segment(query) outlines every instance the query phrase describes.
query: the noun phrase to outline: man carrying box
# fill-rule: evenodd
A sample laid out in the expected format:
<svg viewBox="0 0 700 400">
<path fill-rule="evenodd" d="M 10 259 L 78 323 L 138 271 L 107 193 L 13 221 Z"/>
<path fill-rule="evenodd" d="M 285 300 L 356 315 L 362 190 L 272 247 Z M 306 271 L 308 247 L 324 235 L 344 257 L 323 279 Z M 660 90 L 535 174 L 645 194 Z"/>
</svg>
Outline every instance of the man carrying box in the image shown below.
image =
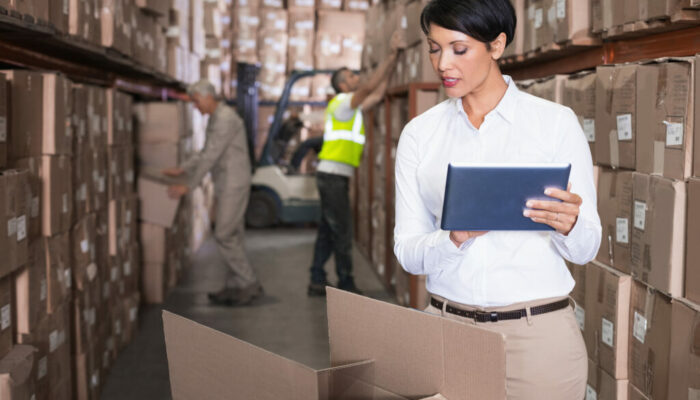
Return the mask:
<svg viewBox="0 0 700 400">
<path fill-rule="evenodd" d="M 210 115 L 206 131 L 206 142 L 203 150 L 186 161 L 181 166 L 164 170 L 165 175 L 174 176 L 187 175 L 187 184 L 171 185 L 168 190 L 171 197 L 176 198 L 180 197 L 196 187 L 207 173 L 211 172 L 214 183 L 216 203 L 216 224 L 214 234 L 218 249 L 229 269 L 229 273 L 224 288 L 217 292 L 208 293 L 211 303 L 230 306 L 249 304 L 264 292 L 255 272 L 250 265 L 243 245 L 244 225 L 244 217 L 249 198 L 251 179 L 251 167 L 243 122 L 233 109 L 217 98 L 214 86 L 208 80 L 201 80 L 188 88 L 188 94 L 199 111 L 204 115 Z"/>
<path fill-rule="evenodd" d="M 325 115 L 326 121 L 323 146 L 318 156 L 320 160 L 317 170 L 317 184 L 321 200 L 321 220 L 315 245 L 311 271 L 311 280 L 307 290 L 308 296 L 325 296 L 328 281 L 323 266 L 333 253 L 335 254 L 338 288 L 360 294 L 360 290 L 356 287 L 352 273 L 352 232 L 349 193 L 349 181 L 361 160 L 365 139 L 362 110 L 371 108 L 383 98 L 390 75 L 394 71 L 399 52 L 405 45 L 401 31 L 396 31 L 391 38 L 391 54 L 380 64 L 367 81 L 361 83 L 359 75 L 347 68 L 341 68 L 334 73 L 330 81 L 337 95 L 329 102 Z"/>
</svg>

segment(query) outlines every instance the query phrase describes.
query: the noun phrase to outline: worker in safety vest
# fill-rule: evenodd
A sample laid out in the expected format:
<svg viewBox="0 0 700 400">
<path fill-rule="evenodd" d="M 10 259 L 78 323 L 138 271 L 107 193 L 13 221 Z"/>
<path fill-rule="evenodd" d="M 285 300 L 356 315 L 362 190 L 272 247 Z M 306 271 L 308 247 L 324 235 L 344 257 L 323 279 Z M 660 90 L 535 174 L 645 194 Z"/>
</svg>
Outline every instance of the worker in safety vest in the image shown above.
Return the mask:
<svg viewBox="0 0 700 400">
<path fill-rule="evenodd" d="M 402 32 L 396 31 L 391 40 L 391 54 L 381 63 L 368 80 L 362 82 L 359 75 L 347 68 L 341 68 L 334 73 L 331 79 L 331 83 L 337 95 L 330 101 L 325 113 L 324 145 L 318 156 L 320 160 L 317 170 L 317 184 L 321 200 L 321 220 L 318 230 L 311 270 L 311 278 L 307 293 L 311 296 L 325 296 L 328 284 L 324 264 L 334 253 L 338 280 L 337 288 L 361 294 L 355 284 L 352 272 L 352 226 L 349 196 L 349 181 L 360 162 L 365 142 L 365 133 L 362 110 L 371 108 L 383 99 L 389 78 L 395 68 L 398 55 L 405 46 Z"/>
</svg>

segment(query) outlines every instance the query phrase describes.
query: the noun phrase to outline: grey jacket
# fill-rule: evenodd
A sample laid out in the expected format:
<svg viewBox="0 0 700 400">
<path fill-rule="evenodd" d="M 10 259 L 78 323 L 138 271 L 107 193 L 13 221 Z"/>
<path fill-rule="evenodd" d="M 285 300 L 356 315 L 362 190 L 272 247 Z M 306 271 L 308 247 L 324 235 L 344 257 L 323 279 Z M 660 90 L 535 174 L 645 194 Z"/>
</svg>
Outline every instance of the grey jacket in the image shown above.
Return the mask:
<svg viewBox="0 0 700 400">
<path fill-rule="evenodd" d="M 206 173 L 211 171 L 216 193 L 220 195 L 230 193 L 251 184 L 251 167 L 245 129 L 243 121 L 234 110 L 223 102 L 220 102 L 216 110 L 210 116 L 206 130 L 206 142 L 203 150 L 191 157 L 180 166 L 188 175 L 187 183 L 191 189 L 199 185 Z"/>
</svg>

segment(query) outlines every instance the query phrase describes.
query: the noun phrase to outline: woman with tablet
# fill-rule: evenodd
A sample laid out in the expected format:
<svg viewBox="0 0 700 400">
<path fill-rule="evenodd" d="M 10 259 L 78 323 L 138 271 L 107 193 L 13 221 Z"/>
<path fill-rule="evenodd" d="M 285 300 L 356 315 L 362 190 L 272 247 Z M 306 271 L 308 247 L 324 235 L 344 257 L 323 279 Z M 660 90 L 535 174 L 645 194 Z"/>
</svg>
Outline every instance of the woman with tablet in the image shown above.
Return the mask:
<svg viewBox="0 0 700 400">
<path fill-rule="evenodd" d="M 431 295 L 430 305 L 426 311 L 503 333 L 506 341 L 506 388 L 509 399 L 581 399 L 584 395 L 587 376 L 587 354 L 579 328 L 568 300 L 574 281 L 564 261 L 582 265 L 594 258 L 600 245 L 601 235 L 590 150 L 576 116 L 569 108 L 520 92 L 510 77 L 501 74 L 497 61 L 513 38 L 516 24 L 515 12 L 509 0 L 431 0 L 421 14 L 421 26 L 426 34 L 433 66 L 450 98 L 412 120 L 403 130 L 396 155 L 396 206 L 395 253 L 403 268 L 411 274 L 427 274 L 427 289 Z M 449 163 L 572 164 L 568 190 L 549 189 L 544 193 L 553 201 L 534 201 L 523 204 L 524 216 L 554 229 L 550 231 L 494 231 L 486 232 L 444 231 L 440 229 L 447 171 Z"/>
</svg>

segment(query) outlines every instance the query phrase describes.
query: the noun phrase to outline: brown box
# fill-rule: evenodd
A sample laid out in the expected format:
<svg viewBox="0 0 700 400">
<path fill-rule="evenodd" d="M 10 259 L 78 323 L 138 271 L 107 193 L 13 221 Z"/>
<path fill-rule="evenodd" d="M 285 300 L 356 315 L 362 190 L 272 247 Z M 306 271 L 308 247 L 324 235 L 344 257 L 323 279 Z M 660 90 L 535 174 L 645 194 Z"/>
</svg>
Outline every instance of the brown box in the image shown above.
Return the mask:
<svg viewBox="0 0 700 400">
<path fill-rule="evenodd" d="M 233 49 L 235 58 L 239 62 L 245 62 L 254 63 L 258 61 L 257 48 L 258 50 L 258 30 L 260 26 L 260 16 L 258 8 L 247 8 L 238 8 L 234 20 L 234 34 Z"/>
<path fill-rule="evenodd" d="M 158 143 L 162 142 L 173 143 L 177 143 L 187 134 L 185 118 L 185 107 L 184 103 L 175 103 L 154 102 L 150 103 L 141 103 L 135 104 L 133 108 L 137 124 L 136 128 L 137 136 L 136 140 L 140 143 Z"/>
<path fill-rule="evenodd" d="M 11 208 L 6 195 L 8 184 L 8 180 L 4 175 L 0 175 L 0 193 L 4 193 L 0 197 L 0 227 L 10 226 L 11 219 L 14 218 L 14 213 Z M 0 253 L 8 255 L 13 253 L 16 241 L 10 230 L 6 229 L 0 229 Z M 0 257 L 0 277 L 10 274 L 16 267 L 12 261 L 12 257 L 6 257 Z"/>
<path fill-rule="evenodd" d="M 695 82 L 694 103 L 695 101 L 694 120 L 696 122 L 694 125 L 694 139 L 693 137 L 694 145 L 693 171 L 693 176 L 700 177 L 700 54 L 695 56 L 695 69 L 694 73 L 696 78 Z"/>
<path fill-rule="evenodd" d="M 88 42 L 95 44 L 100 44 L 102 31 L 101 26 L 102 13 L 100 11 L 101 6 L 100 2 L 75 0 L 69 0 L 69 13 L 68 32 L 72 35 L 77 36 Z"/>
<path fill-rule="evenodd" d="M 562 43 L 567 41 L 589 37 L 591 33 L 590 1 L 572 0 L 555 0 L 552 4 L 552 11 L 548 12 L 554 15 L 554 19 L 549 21 L 553 27 L 553 35 L 555 43 Z"/>
<path fill-rule="evenodd" d="M 683 300 L 673 302 L 671 329 L 671 341 L 669 381 L 669 388 L 668 399 L 676 399 L 691 398 L 700 392 L 700 351 L 698 351 L 698 341 L 700 337 L 700 305 Z"/>
<path fill-rule="evenodd" d="M 632 274 L 657 289 L 675 297 L 681 297 L 683 293 L 686 209 L 686 187 L 684 182 L 653 175 L 634 173 L 634 192 L 632 209 L 633 213 L 631 258 Z"/>
<path fill-rule="evenodd" d="M 79 221 L 87 215 L 92 209 L 94 202 L 93 198 L 95 189 L 93 181 L 92 168 L 92 152 L 86 149 L 74 154 L 72 170 L 73 174 L 72 180 L 73 186 L 73 204 L 74 208 L 73 217 L 73 221 Z"/>
<path fill-rule="evenodd" d="M 342 7 L 343 0 L 316 0 L 316 5 L 317 9 L 322 10 L 340 10 Z"/>
<path fill-rule="evenodd" d="M 83 218 L 71 229 L 72 261 L 73 277 L 74 287 L 78 290 L 83 290 L 96 278 L 97 272 L 97 267 L 95 264 L 97 260 L 97 256 L 96 251 L 97 247 L 96 243 L 97 239 L 97 223 L 95 214 L 89 214 Z"/>
<path fill-rule="evenodd" d="M 48 1 L 49 11 L 49 21 L 55 28 L 58 32 L 65 33 L 69 33 L 69 0 L 65 0 L 63 1 Z"/>
<path fill-rule="evenodd" d="M 584 336 L 589 356 L 596 364 L 615 379 L 627 379 L 628 373 L 628 353 L 629 319 L 631 283 L 632 279 L 629 275 L 623 274 L 608 267 L 594 262 L 587 266 L 586 279 L 585 309 L 586 327 Z"/>
<path fill-rule="evenodd" d="M 3 227 L 0 240 L 0 250 L 4 250 L 4 259 L 0 266 L 0 277 L 7 275 L 26 263 L 27 259 L 27 231 L 26 194 L 25 190 L 26 180 L 26 171 L 20 174 L 17 170 L 9 170 L 0 173 L 0 189 L 2 189 L 0 197 L 4 197 L 0 200 L 0 223 L 3 223 Z"/>
<path fill-rule="evenodd" d="M 14 342 L 13 335 L 14 326 L 13 321 L 13 309 L 12 286 L 12 277 L 8 276 L 0 278 L 0 359 L 4 357 L 12 348 Z"/>
<path fill-rule="evenodd" d="M 657 19 L 667 18 L 673 16 L 684 8 L 692 6 L 691 1 L 689 0 L 641 0 L 638 5 L 639 19 L 643 21 Z"/>
<path fill-rule="evenodd" d="M 48 291 L 46 273 L 47 273 L 44 240 L 36 240 L 30 244 L 30 260 L 27 266 L 17 272 L 14 276 L 14 298 L 16 314 L 16 335 L 21 335 L 30 334 L 35 331 L 39 323 L 47 314 L 47 299 Z"/>
<path fill-rule="evenodd" d="M 167 188 L 170 183 L 153 175 L 150 176 L 142 175 L 138 178 L 138 192 L 141 212 L 140 216 L 143 221 L 166 227 L 172 226 L 180 203 L 179 199 L 175 200 L 170 198 L 167 193 Z"/>
<path fill-rule="evenodd" d="M 167 295 L 167 281 L 165 264 L 161 263 L 152 263 L 144 262 L 142 265 L 141 286 L 142 284 L 141 291 L 144 303 L 149 304 L 158 304 L 163 303 Z"/>
<path fill-rule="evenodd" d="M 36 350 L 33 346 L 19 345 L 13 348 L 4 358 L 0 359 L 0 398 L 9 400 L 26 399 L 35 399 L 36 397 L 32 372 L 34 368 Z"/>
<path fill-rule="evenodd" d="M 661 59 L 638 67 L 637 104 L 636 124 L 637 128 L 636 171 L 644 173 L 661 175 L 678 180 L 683 180 L 691 176 L 692 168 L 693 124 L 693 112 L 694 102 L 692 89 L 694 85 L 694 58 L 680 58 L 676 59 Z"/>
<path fill-rule="evenodd" d="M 293 10 L 297 10 L 314 11 L 316 0 L 287 0 L 288 9 L 292 12 Z"/>
<path fill-rule="evenodd" d="M 74 388 L 76 399 L 81 400 L 98 399 L 101 387 L 100 382 L 101 371 L 100 358 L 95 349 L 97 345 L 93 345 L 89 349 L 82 353 L 73 356 L 74 378 Z"/>
<path fill-rule="evenodd" d="M 315 14 L 313 9 L 309 10 L 302 9 L 300 10 L 289 10 L 289 30 L 288 53 L 288 70 L 310 70 L 314 68 L 314 63 L 313 54 L 315 34 Z"/>
<path fill-rule="evenodd" d="M 595 146 L 596 164 L 631 169 L 635 169 L 636 142 L 637 138 L 636 128 L 637 80 L 637 70 L 640 65 L 632 64 L 603 66 L 597 68 L 596 97 L 596 139 Z"/>
<path fill-rule="evenodd" d="M 55 313 L 49 316 L 48 330 L 49 334 L 48 371 L 49 386 L 52 392 L 51 399 L 72 399 L 72 379 L 71 356 L 71 344 L 70 309 L 66 303 L 60 307 Z"/>
<path fill-rule="evenodd" d="M 343 11 L 352 11 L 365 12 L 370 9 L 371 2 L 370 0 L 343 0 Z"/>
<path fill-rule="evenodd" d="M 106 147 L 107 141 L 107 130 L 108 126 L 107 119 L 107 90 L 103 88 L 94 86 L 87 86 L 87 129 L 90 145 L 93 150 L 101 150 Z"/>
<path fill-rule="evenodd" d="M 92 211 L 99 211 L 107 209 L 108 196 L 107 189 L 108 167 L 107 152 L 103 150 L 99 150 L 91 152 L 92 162 L 91 167 L 93 190 L 93 203 L 90 209 Z"/>
<path fill-rule="evenodd" d="M 588 380 L 586 388 L 586 394 L 585 399 L 626 400 L 628 399 L 629 384 L 629 380 L 617 380 L 602 369 L 589 359 L 588 362 Z"/>
<path fill-rule="evenodd" d="M 685 297 L 696 303 L 700 303 L 700 246 L 696 245 L 700 242 L 700 178 L 692 178 L 688 181 L 687 192 L 687 215 L 685 281 Z"/>
<path fill-rule="evenodd" d="M 107 144 L 111 146 L 122 145 L 127 145 L 131 144 L 133 140 L 132 133 L 132 121 L 131 117 L 132 107 L 132 97 L 114 89 L 107 89 Z"/>
<path fill-rule="evenodd" d="M 23 345 L 29 345 L 36 349 L 34 366 L 32 372 L 37 399 L 48 399 L 50 391 L 48 373 L 48 362 L 49 340 L 48 325 L 49 317 L 47 316 L 40 320 L 33 332 L 17 335 L 17 343 Z"/>
<path fill-rule="evenodd" d="M 563 85 L 562 104 L 569 107 L 576 113 L 590 147 L 591 153 L 595 160 L 595 137 L 596 97 L 596 73 L 587 71 L 581 73 L 570 75 Z"/>
<path fill-rule="evenodd" d="M 270 399 L 284 398 L 293 393 L 304 399 L 380 398 L 385 399 L 422 398 L 439 392 L 447 398 L 505 399 L 505 351 L 502 336 L 479 328 L 329 288 L 328 305 L 331 369 L 315 370 L 168 312 L 163 315 L 172 391 L 174 398 L 225 397 L 227 393 L 237 393 L 241 398 Z M 203 369 L 205 365 L 216 365 L 211 370 L 222 373 L 192 373 Z M 476 356 L 479 351 L 485 351 L 492 356 L 485 360 Z M 438 346 L 421 346 L 420 343 L 432 343 Z M 413 348 L 409 353 L 400 349 Z M 277 376 L 274 381 L 265 376 Z"/>
<path fill-rule="evenodd" d="M 46 275 L 47 279 L 47 312 L 50 314 L 56 313 L 71 296 L 72 284 L 72 269 L 70 263 L 70 240 L 69 233 L 64 233 L 50 238 L 45 238 Z"/>
<path fill-rule="evenodd" d="M 315 59 L 316 69 L 335 69 L 343 67 L 358 70 L 361 66 L 362 50 L 364 41 L 365 21 L 365 13 L 346 12 L 323 10 L 318 12 L 318 21 L 316 41 Z"/>
<path fill-rule="evenodd" d="M 260 30 L 268 32 L 288 32 L 288 13 L 285 9 L 264 8 L 260 10 L 261 20 L 261 25 Z"/>
<path fill-rule="evenodd" d="M 91 285 L 87 286 L 81 291 L 75 292 L 71 304 L 71 324 L 73 331 L 71 337 L 73 354 L 80 354 L 89 351 L 92 346 L 97 340 L 97 317 L 105 318 L 99 311 L 100 303 L 100 286 L 96 279 Z"/>
<path fill-rule="evenodd" d="M 7 92 L 8 85 L 6 81 L 5 74 L 0 73 L 0 168 L 3 168 L 7 166 L 8 146 L 8 128 L 9 130 L 8 118 L 9 108 L 7 102 L 8 97 Z"/>
<path fill-rule="evenodd" d="M 602 228 L 602 236 L 601 245 L 596 260 L 600 262 L 611 266 L 620 271 L 627 273 L 631 273 L 631 250 L 633 222 L 632 205 L 634 179 L 632 171 L 616 171 L 601 167 L 598 184 L 598 207 Z"/>
</svg>

